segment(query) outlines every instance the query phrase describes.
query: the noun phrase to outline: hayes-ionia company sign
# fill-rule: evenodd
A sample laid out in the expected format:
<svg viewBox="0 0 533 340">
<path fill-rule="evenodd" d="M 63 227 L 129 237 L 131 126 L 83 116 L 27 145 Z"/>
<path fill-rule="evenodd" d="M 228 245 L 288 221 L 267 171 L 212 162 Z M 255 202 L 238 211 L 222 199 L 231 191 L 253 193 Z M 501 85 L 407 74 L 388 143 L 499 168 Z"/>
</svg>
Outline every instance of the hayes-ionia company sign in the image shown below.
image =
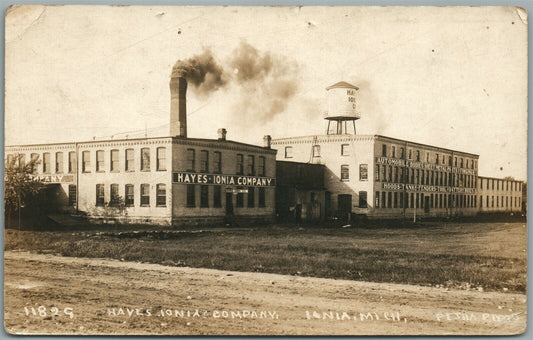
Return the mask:
<svg viewBox="0 0 533 340">
<path fill-rule="evenodd" d="M 217 174 L 210 174 L 186 172 L 173 172 L 173 182 L 183 184 L 192 184 L 215 185 L 236 185 L 241 186 L 264 187 L 273 187 L 277 184 L 275 178 L 256 176 L 229 175 Z"/>
</svg>

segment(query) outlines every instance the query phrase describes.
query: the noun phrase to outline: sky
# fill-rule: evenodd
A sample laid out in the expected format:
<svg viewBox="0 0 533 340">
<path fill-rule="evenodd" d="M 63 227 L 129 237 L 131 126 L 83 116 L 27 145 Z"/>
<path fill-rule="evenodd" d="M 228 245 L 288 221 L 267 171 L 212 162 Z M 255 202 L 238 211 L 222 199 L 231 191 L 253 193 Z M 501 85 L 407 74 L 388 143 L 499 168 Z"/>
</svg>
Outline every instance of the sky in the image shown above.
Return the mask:
<svg viewBox="0 0 533 340">
<path fill-rule="evenodd" d="M 326 87 L 342 80 L 359 87 L 356 100 L 361 119 L 356 122 L 358 134 L 378 134 L 480 155 L 478 175 L 499 177 L 512 176 L 525 181 L 527 176 L 527 14 L 515 7 L 249 7 L 55 6 L 14 6 L 8 12 L 6 18 L 5 79 L 5 144 L 9 145 L 128 138 L 150 136 L 169 136 L 170 78 L 172 67 L 178 62 L 201 70 L 199 83 L 190 83 L 187 95 L 188 137 L 216 138 L 217 128 L 227 128 L 228 139 L 262 145 L 263 134 L 274 138 L 325 134 Z"/>
</svg>

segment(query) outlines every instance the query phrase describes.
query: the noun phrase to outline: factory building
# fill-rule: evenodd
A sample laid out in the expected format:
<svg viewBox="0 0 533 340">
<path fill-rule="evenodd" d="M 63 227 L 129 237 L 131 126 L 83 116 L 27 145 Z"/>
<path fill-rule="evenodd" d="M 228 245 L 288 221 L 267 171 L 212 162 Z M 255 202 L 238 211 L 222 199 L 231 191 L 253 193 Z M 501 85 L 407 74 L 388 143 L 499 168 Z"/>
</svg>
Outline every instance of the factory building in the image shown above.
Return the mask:
<svg viewBox="0 0 533 340">
<path fill-rule="evenodd" d="M 478 155 L 472 153 L 378 135 L 357 135 L 355 121 L 362 117 L 356 109 L 357 87 L 345 82 L 340 82 L 327 88 L 327 102 L 328 110 L 325 115 L 328 125 L 325 135 L 293 137 L 272 140 L 272 147 L 278 149 L 277 161 L 324 165 L 324 192 L 322 204 L 325 208 L 320 218 L 338 218 L 349 219 L 356 215 L 362 215 L 372 218 L 391 218 L 472 216 L 482 212 L 509 212 L 519 210 L 518 203 L 521 199 L 520 182 L 478 177 Z M 496 188 L 486 189 L 488 181 L 496 184 Z M 282 176 L 278 176 L 278 181 L 283 181 Z M 492 205 L 493 196 L 497 205 Z M 487 207 L 487 195 L 490 201 Z"/>
<path fill-rule="evenodd" d="M 45 203 L 46 213 L 60 212 L 86 214 L 90 219 L 127 223 L 142 223 L 166 225 L 174 225 L 231 221 L 253 221 L 270 222 L 275 218 L 276 151 L 270 147 L 270 136 L 264 136 L 264 146 L 259 146 L 226 140 L 226 129 L 219 129 L 217 139 L 188 138 L 187 133 L 186 110 L 187 80 L 178 66 L 174 66 L 170 82 L 170 137 L 124 139 L 51 144 L 18 145 L 5 147 L 8 164 L 11 157 L 20 156 L 22 164 L 31 159 L 39 160 L 34 176 L 45 184 L 40 196 Z"/>
<path fill-rule="evenodd" d="M 478 179 L 478 190 L 479 198 L 478 211 L 482 213 L 507 212 L 517 213 L 522 211 L 522 190 L 523 182 L 511 179 L 502 179 L 480 176 Z"/>
</svg>

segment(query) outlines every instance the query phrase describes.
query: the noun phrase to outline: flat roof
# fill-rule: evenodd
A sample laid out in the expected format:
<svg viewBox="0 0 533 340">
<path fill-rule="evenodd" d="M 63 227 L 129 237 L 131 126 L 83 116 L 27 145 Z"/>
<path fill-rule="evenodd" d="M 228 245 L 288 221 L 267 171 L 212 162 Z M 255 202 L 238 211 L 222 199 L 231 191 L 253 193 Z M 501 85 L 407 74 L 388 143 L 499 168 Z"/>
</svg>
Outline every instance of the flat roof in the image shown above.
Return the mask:
<svg viewBox="0 0 533 340">
<path fill-rule="evenodd" d="M 264 150 L 271 150 L 276 151 L 276 150 L 267 148 L 262 146 L 229 140 L 224 140 L 204 138 L 189 138 L 165 136 L 163 137 L 145 137 L 139 138 L 105 139 L 88 141 L 70 142 L 48 143 L 5 145 L 5 148 L 30 147 L 28 148 L 35 147 L 45 146 L 64 145 L 87 144 L 105 143 L 116 142 L 129 142 L 153 140 L 171 139 L 173 141 L 183 141 L 202 142 L 221 143 L 238 145 L 239 146 L 256 148 Z"/>
<path fill-rule="evenodd" d="M 341 138 L 346 138 L 346 140 L 352 140 L 385 139 L 392 142 L 401 143 L 408 143 L 412 146 L 417 146 L 436 149 L 446 152 L 460 153 L 464 155 L 470 156 L 475 158 L 479 158 L 479 155 L 467 152 L 445 148 L 437 146 L 404 140 L 392 137 L 385 136 L 381 135 L 347 135 L 349 134 L 342 135 L 338 135 L 332 134 L 330 135 L 312 135 L 302 136 L 288 137 L 276 139 L 272 139 L 272 143 L 294 140 L 304 140 L 308 139 L 312 141 L 315 137 L 320 138 L 336 139 Z"/>
</svg>

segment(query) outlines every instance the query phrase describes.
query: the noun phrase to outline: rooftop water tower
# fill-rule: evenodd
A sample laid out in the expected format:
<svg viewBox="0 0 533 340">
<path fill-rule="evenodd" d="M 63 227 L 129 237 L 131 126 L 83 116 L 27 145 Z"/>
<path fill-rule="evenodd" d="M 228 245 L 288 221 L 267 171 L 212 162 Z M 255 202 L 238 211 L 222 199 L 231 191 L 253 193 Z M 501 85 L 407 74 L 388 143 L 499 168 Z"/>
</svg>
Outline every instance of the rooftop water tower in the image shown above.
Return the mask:
<svg viewBox="0 0 533 340">
<path fill-rule="evenodd" d="M 359 119 L 360 115 L 356 110 L 356 92 L 359 88 L 346 82 L 342 81 L 326 88 L 327 92 L 327 110 L 324 119 L 328 120 L 327 134 L 351 134 L 349 131 L 353 125 L 353 134 L 356 134 L 355 120 Z M 332 122 L 337 124 L 333 126 L 334 130 L 330 131 L 330 126 Z"/>
</svg>

